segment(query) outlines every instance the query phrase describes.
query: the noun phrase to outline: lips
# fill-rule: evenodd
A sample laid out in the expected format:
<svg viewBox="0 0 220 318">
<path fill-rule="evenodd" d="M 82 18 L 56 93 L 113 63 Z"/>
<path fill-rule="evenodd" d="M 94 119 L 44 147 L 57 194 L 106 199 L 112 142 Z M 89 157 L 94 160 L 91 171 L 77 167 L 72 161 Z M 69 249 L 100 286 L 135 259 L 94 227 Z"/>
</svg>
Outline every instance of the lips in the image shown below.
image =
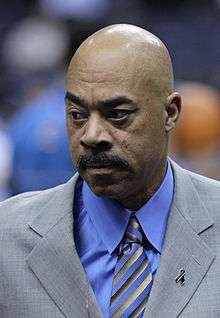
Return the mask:
<svg viewBox="0 0 220 318">
<path fill-rule="evenodd" d="M 106 165 L 88 165 L 90 166 L 86 166 L 85 168 L 89 173 L 94 174 L 100 174 L 98 175 L 104 174 L 108 174 L 112 172 L 114 168 L 114 166 Z"/>
</svg>

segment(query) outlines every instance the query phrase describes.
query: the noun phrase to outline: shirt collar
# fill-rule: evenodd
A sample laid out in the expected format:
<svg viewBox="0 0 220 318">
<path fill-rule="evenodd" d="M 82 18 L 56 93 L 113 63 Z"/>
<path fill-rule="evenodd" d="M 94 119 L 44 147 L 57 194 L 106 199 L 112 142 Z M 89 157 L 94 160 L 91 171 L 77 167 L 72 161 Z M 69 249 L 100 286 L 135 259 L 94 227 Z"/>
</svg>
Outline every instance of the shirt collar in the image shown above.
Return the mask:
<svg viewBox="0 0 220 318">
<path fill-rule="evenodd" d="M 82 190 L 84 206 L 98 234 L 101 238 L 103 242 L 106 246 L 109 252 L 112 253 L 121 241 L 123 237 L 128 224 L 131 212 L 123 208 L 120 204 L 113 200 L 105 197 L 99 197 L 94 194 L 84 180 Z"/>
<path fill-rule="evenodd" d="M 136 212 L 136 216 L 148 240 L 157 251 L 161 254 L 164 239 L 169 211 L 172 203 L 173 195 L 174 184 L 173 175 L 170 163 L 168 160 L 167 171 L 165 177 L 162 183 L 159 188 L 146 204 L 140 209 Z"/>
<path fill-rule="evenodd" d="M 131 213 L 128 209 L 124 209 L 120 204 L 113 200 L 105 197 L 98 197 L 93 193 L 86 182 L 84 181 L 82 190 L 84 206 L 98 234 L 110 253 L 114 251 L 121 241 L 123 237 L 129 221 Z M 168 163 L 166 175 L 161 185 L 157 191 L 145 205 L 140 209 L 136 213 L 137 218 L 141 225 L 146 236 L 151 244 L 161 253 L 161 252 L 169 210 L 171 205 L 173 194 L 173 176 L 169 161 Z"/>
</svg>

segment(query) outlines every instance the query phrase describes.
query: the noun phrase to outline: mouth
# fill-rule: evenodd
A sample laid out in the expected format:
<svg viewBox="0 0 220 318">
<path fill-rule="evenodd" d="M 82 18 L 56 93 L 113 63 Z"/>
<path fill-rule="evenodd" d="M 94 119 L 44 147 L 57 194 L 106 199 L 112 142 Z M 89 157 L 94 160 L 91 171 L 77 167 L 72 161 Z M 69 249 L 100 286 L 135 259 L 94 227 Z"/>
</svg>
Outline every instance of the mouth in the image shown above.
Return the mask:
<svg viewBox="0 0 220 318">
<path fill-rule="evenodd" d="M 92 175 L 102 175 L 111 174 L 113 171 L 115 167 L 111 165 L 96 165 L 92 164 L 94 165 L 88 165 L 85 167 L 88 172 Z"/>
</svg>

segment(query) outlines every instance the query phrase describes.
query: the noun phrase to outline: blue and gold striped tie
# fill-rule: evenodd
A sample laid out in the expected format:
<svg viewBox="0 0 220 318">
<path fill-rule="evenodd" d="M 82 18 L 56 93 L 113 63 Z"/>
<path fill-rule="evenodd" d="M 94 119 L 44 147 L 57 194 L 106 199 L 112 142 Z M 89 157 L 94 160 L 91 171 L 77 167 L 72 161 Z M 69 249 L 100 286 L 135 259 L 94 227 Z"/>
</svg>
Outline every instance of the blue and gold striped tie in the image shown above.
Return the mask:
<svg viewBox="0 0 220 318">
<path fill-rule="evenodd" d="M 143 238 L 142 229 L 134 215 L 132 216 L 129 223 L 125 236 L 124 243 L 118 257 L 114 275 L 112 293 L 110 304 L 110 318 L 142 318 L 144 312 L 153 282 L 150 264 L 145 254 L 143 244 Z"/>
</svg>

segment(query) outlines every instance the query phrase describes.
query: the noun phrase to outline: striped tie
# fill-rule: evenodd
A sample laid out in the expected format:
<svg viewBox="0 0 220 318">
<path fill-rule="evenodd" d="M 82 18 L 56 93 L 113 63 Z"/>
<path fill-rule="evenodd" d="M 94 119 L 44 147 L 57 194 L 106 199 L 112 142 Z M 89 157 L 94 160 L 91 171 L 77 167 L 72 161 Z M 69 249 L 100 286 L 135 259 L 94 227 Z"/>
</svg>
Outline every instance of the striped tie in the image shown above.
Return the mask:
<svg viewBox="0 0 220 318">
<path fill-rule="evenodd" d="M 114 275 L 112 293 L 110 304 L 110 318 L 142 318 L 144 312 L 153 282 L 150 264 L 144 252 L 144 248 L 142 243 L 143 239 L 142 234 L 142 229 L 134 215 L 132 216 L 129 223 L 125 236 L 124 243 L 118 257 Z"/>
</svg>

